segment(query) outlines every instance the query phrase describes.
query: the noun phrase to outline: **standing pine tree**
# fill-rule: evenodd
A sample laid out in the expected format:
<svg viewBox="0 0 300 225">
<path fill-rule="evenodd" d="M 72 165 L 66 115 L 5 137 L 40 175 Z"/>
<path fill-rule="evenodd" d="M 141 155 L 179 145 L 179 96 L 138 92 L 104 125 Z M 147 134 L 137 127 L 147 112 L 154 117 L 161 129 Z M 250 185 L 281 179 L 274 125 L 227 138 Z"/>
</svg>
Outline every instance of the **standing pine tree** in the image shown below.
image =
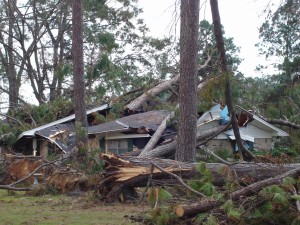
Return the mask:
<svg viewBox="0 0 300 225">
<path fill-rule="evenodd" d="M 195 161 L 196 130 L 197 110 L 196 103 L 197 97 L 196 93 L 197 89 L 197 63 L 199 18 L 199 0 L 181 0 L 181 14 L 180 37 L 180 75 L 179 106 L 179 124 L 178 143 L 176 153 L 176 159 L 180 161 L 192 162 Z"/>
<path fill-rule="evenodd" d="M 85 100 L 84 70 L 83 49 L 83 17 L 82 0 L 72 0 L 72 22 L 73 26 L 72 43 L 73 69 L 74 85 L 75 113 L 76 129 L 76 144 L 79 149 L 84 149 L 87 143 L 87 131 L 86 133 L 87 125 L 86 107 Z"/>
</svg>

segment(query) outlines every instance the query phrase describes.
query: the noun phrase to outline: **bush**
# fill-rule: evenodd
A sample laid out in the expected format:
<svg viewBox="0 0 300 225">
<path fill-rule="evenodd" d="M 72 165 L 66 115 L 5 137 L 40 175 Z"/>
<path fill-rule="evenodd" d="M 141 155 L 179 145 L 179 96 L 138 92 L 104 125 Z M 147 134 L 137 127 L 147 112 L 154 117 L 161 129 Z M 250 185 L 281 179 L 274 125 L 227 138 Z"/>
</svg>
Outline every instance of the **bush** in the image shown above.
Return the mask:
<svg viewBox="0 0 300 225">
<path fill-rule="evenodd" d="M 295 149 L 291 147 L 275 147 L 277 148 L 273 148 L 271 151 L 271 155 L 275 157 L 279 157 L 283 155 L 284 154 L 289 155 L 287 156 L 291 156 L 293 157 L 297 155 L 297 153 Z"/>
</svg>

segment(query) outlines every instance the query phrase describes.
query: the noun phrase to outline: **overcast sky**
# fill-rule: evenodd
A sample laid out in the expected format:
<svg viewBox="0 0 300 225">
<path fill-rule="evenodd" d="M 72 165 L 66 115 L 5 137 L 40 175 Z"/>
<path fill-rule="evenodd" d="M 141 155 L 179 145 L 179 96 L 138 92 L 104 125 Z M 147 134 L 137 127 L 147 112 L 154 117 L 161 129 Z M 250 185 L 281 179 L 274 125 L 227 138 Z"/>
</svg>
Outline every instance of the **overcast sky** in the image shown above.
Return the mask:
<svg viewBox="0 0 300 225">
<path fill-rule="evenodd" d="M 244 60 L 238 69 L 248 76 L 261 76 L 254 71 L 256 66 L 264 61 L 264 57 L 259 57 L 257 48 L 254 45 L 259 41 L 258 34 L 259 36 L 258 29 L 264 18 L 261 14 L 270 0 L 219 0 L 219 7 L 221 22 L 225 29 L 225 37 L 233 37 L 235 45 L 241 47 L 240 57 Z M 179 5 L 176 13 L 176 1 L 178 5 L 179 0 L 140 0 L 139 5 L 144 9 L 143 17 L 151 31 L 153 36 L 160 37 L 163 35 L 167 35 L 170 33 L 175 34 L 174 27 L 174 21 L 178 20 L 177 24 L 179 24 L 178 17 L 179 19 Z M 211 17 L 209 1 L 200 0 L 201 8 L 200 15 L 200 19 L 205 19 L 211 21 Z M 281 0 L 271 0 L 277 2 Z M 179 30 L 177 28 L 177 34 L 179 34 Z"/>
</svg>

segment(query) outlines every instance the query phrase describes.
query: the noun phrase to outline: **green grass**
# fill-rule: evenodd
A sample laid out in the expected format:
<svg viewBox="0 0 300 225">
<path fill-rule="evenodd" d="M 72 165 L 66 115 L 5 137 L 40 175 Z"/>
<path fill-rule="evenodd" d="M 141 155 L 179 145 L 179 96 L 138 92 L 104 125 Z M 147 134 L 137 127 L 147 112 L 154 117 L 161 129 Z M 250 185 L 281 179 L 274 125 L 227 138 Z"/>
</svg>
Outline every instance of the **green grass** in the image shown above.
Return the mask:
<svg viewBox="0 0 300 225">
<path fill-rule="evenodd" d="M 19 192 L 12 195 L 5 190 L 0 190 L 0 215 L 1 225 L 74 225 L 99 225 L 121 225 L 134 224 L 123 216 L 128 215 L 132 215 L 138 212 L 140 207 L 129 204 L 112 204 L 108 205 L 101 202 L 97 202 L 93 199 L 87 196 L 79 197 L 71 197 L 63 195 L 51 196 L 53 195 L 47 195 L 36 197 L 26 195 L 26 193 Z"/>
</svg>

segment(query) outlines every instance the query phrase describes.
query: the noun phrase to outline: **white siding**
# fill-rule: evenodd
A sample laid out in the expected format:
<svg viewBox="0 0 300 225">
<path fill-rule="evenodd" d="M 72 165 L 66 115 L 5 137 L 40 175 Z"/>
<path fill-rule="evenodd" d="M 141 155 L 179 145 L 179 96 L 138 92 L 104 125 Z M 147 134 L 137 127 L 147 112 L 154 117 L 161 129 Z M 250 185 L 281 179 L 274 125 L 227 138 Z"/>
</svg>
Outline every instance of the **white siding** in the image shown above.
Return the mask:
<svg viewBox="0 0 300 225">
<path fill-rule="evenodd" d="M 248 124 L 247 127 L 240 129 L 243 134 L 251 136 L 255 138 L 272 138 L 272 133 L 261 129 L 250 124 Z"/>
</svg>

